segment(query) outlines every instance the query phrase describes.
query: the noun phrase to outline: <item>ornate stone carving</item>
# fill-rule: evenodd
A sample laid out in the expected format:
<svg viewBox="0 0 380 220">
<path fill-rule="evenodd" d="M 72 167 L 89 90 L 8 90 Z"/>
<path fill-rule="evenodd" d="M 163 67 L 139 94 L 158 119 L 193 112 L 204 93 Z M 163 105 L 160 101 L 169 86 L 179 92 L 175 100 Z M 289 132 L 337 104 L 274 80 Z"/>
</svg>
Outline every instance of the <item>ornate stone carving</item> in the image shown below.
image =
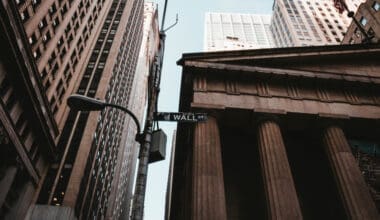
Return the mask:
<svg viewBox="0 0 380 220">
<path fill-rule="evenodd" d="M 236 81 L 228 80 L 229 81 L 225 81 L 226 92 L 230 94 L 239 94 L 239 93 Z"/>
<path fill-rule="evenodd" d="M 194 78 L 194 86 L 193 84 L 194 91 L 207 91 L 207 81 L 206 77 L 202 76 L 198 76 Z"/>
</svg>

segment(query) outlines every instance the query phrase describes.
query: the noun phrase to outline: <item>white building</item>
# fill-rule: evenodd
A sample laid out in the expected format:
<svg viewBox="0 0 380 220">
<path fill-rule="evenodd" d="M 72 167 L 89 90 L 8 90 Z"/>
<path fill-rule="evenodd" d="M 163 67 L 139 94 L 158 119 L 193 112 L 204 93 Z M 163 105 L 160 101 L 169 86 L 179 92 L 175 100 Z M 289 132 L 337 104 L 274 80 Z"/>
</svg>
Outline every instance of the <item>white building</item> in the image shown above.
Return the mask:
<svg viewBox="0 0 380 220">
<path fill-rule="evenodd" d="M 270 21 L 271 15 L 258 15 L 248 14 L 226 13 L 206 13 L 205 18 L 204 47 L 204 51 L 240 50 L 245 49 L 253 49 L 274 47 L 274 43 L 270 31 Z"/>
<path fill-rule="evenodd" d="M 341 41 L 351 21 L 351 19 L 347 17 L 347 12 L 341 14 L 335 9 L 333 0 L 275 0 L 273 7 L 273 15 L 271 25 L 271 31 L 273 34 L 274 41 L 277 47 L 303 46 L 312 45 L 317 45 L 340 44 Z M 363 0 L 346 0 L 346 4 L 350 10 L 355 12 L 360 4 Z"/>
</svg>

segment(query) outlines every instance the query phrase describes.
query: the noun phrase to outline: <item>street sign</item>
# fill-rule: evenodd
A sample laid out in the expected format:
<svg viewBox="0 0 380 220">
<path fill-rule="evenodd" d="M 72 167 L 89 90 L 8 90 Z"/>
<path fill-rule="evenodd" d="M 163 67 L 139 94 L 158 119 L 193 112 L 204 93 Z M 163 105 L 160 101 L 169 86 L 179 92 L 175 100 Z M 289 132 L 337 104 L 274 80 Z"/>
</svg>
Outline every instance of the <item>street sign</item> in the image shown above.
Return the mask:
<svg viewBox="0 0 380 220">
<path fill-rule="evenodd" d="M 159 121 L 169 121 L 188 122 L 195 122 L 206 121 L 207 119 L 207 114 L 205 113 L 193 113 L 187 112 L 189 113 L 179 112 L 156 112 L 154 116 L 154 120 Z"/>
</svg>

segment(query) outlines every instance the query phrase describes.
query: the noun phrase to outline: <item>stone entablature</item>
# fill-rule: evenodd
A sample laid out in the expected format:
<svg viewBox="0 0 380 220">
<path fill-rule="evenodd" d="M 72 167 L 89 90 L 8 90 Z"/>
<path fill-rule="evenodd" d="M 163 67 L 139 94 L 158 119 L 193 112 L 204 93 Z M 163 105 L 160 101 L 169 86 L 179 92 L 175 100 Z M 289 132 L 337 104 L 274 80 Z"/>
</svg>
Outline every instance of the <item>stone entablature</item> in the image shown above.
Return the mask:
<svg viewBox="0 0 380 220">
<path fill-rule="evenodd" d="M 338 73 L 321 71 L 321 68 L 311 67 L 303 67 L 309 70 L 288 69 L 242 66 L 230 64 L 226 64 L 203 62 L 186 61 L 186 65 L 197 69 L 197 74 L 193 74 L 193 107 L 208 105 L 213 105 L 246 109 L 266 109 L 279 110 L 286 112 L 309 114 L 323 114 L 336 115 L 340 117 L 354 117 L 371 118 L 376 119 L 380 118 L 380 78 L 374 66 L 368 66 L 358 65 L 357 69 L 360 70 L 356 75 L 349 70 Z"/>
<path fill-rule="evenodd" d="M 325 102 L 349 103 L 355 105 L 380 105 L 380 89 L 373 84 L 358 86 L 354 86 L 343 82 L 335 84 L 329 83 L 325 83 L 315 79 L 310 80 L 300 79 L 291 79 L 287 77 L 280 79 L 266 79 L 228 80 L 208 79 L 210 78 L 196 77 L 194 83 L 194 93 L 200 93 L 204 92 L 225 93 L 231 95 L 247 95 L 263 97 L 271 97 L 286 98 L 300 100 L 311 100 Z"/>
</svg>

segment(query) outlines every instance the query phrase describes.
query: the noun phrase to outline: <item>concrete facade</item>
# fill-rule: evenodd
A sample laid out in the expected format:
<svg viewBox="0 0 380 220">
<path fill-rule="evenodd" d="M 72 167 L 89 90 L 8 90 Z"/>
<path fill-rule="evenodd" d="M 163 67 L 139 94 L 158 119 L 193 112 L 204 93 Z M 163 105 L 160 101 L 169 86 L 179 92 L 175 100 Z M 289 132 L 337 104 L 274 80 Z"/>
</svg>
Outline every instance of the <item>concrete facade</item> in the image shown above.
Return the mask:
<svg viewBox="0 0 380 220">
<path fill-rule="evenodd" d="M 178 124 L 171 195 L 170 219 L 351 219 L 378 219 L 379 204 L 374 192 L 380 189 L 379 185 L 370 185 L 353 152 L 356 147 L 352 142 L 363 143 L 367 141 L 379 148 L 380 88 L 380 74 L 377 60 L 380 50 L 378 45 L 369 46 L 364 48 L 360 45 L 348 45 L 346 46 L 332 46 L 270 49 L 222 52 L 185 54 L 177 63 L 183 67 L 179 112 L 207 112 L 209 116 L 208 122 L 193 124 Z M 373 178 L 379 179 L 380 175 L 376 173 Z"/>
</svg>

